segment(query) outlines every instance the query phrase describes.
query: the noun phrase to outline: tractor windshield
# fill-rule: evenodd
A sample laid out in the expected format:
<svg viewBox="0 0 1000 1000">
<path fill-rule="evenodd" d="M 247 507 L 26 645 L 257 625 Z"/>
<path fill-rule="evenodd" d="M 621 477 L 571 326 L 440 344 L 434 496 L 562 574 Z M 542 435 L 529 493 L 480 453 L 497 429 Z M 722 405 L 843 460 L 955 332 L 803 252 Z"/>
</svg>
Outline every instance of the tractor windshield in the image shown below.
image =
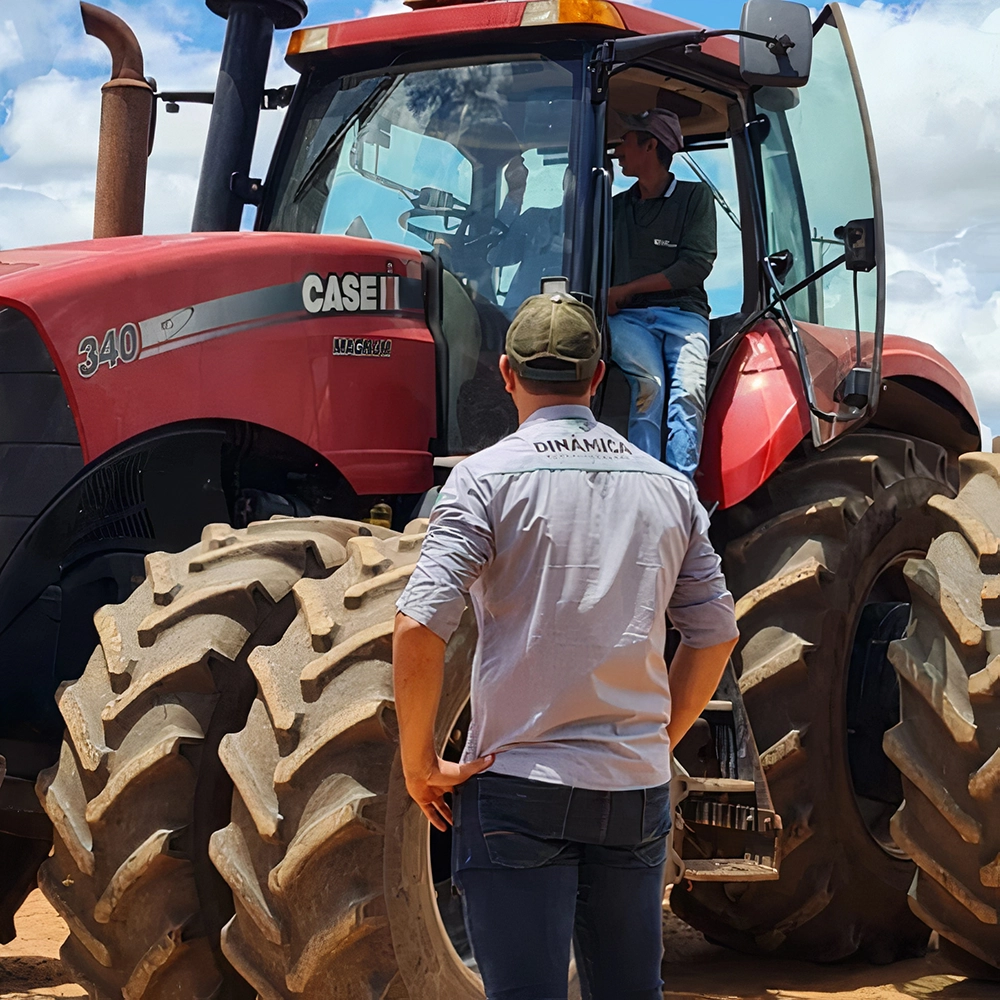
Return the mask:
<svg viewBox="0 0 1000 1000">
<path fill-rule="evenodd" d="M 316 88 L 301 114 L 268 229 L 340 234 L 379 239 L 434 251 L 472 295 L 498 307 L 509 316 L 526 296 L 538 292 L 542 276 L 564 274 L 573 185 L 570 169 L 570 141 L 575 117 L 575 74 L 570 67 L 536 55 L 461 66 L 412 67 L 405 72 L 338 78 Z"/>
</svg>

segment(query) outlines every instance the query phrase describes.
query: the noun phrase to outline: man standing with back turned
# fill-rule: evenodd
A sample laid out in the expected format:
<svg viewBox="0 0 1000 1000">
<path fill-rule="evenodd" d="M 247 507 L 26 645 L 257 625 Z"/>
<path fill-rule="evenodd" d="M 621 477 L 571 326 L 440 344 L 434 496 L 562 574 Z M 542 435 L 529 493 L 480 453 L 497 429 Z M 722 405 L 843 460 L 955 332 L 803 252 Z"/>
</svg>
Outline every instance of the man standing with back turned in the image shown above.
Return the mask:
<svg viewBox="0 0 1000 1000">
<path fill-rule="evenodd" d="M 592 416 L 588 404 L 604 373 L 596 324 L 590 309 L 567 294 L 532 296 L 521 306 L 508 332 L 500 372 L 519 412 L 519 430 L 455 467 L 432 514 L 419 562 L 398 603 L 394 648 L 395 691 L 403 768 L 408 790 L 435 828 L 453 821 L 453 879 L 462 897 L 467 929 L 489 1000 L 566 1000 L 571 939 L 575 944 L 584 997 L 590 1000 L 661 1000 L 661 912 L 666 835 L 669 829 L 670 748 L 687 731 L 713 694 L 737 636 L 732 600 L 707 537 L 708 519 L 689 480 L 642 452 Z M 432 735 L 443 681 L 445 646 L 458 624 L 469 597 L 480 629 L 472 676 L 471 724 L 462 764 L 446 763 L 437 754 Z M 664 658 L 667 613 L 682 637 L 668 674 Z"/>
</svg>

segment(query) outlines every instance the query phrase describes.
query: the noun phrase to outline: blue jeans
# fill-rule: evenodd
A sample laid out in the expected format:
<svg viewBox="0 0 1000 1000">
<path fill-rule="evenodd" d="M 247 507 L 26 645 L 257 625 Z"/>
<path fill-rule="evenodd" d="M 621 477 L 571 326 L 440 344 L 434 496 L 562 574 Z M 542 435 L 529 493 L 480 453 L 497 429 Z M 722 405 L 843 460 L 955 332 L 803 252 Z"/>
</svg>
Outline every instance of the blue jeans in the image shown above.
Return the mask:
<svg viewBox="0 0 1000 1000">
<path fill-rule="evenodd" d="M 670 826 L 669 785 L 634 791 L 598 792 L 495 774 L 479 774 L 454 791 L 453 881 L 462 899 L 467 931 L 489 1000 L 566 1000 L 571 941 L 574 945 L 584 1000 L 662 1000 L 662 906 L 666 835 Z"/>
<path fill-rule="evenodd" d="M 629 441 L 692 479 L 698 465 L 704 420 L 709 336 L 709 321 L 697 313 L 670 307 L 624 308 L 608 319 L 613 360 L 622 368 L 631 389 L 631 405 L 628 434 Z M 661 440 L 665 400 L 668 437 L 664 456 Z"/>
</svg>

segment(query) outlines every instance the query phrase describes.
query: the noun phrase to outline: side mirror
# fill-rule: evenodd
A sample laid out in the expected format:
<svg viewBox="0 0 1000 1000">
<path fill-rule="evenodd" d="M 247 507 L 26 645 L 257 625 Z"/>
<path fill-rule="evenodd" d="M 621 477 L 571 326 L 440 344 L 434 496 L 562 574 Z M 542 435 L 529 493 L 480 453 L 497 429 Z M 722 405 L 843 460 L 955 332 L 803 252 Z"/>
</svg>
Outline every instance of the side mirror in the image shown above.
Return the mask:
<svg viewBox="0 0 1000 1000">
<path fill-rule="evenodd" d="M 811 63 L 813 30 L 809 8 L 802 4 L 779 0 L 749 0 L 744 4 L 741 21 L 741 31 L 755 37 L 740 36 L 740 71 L 742 77 L 748 84 L 773 87 L 802 87 L 808 82 Z"/>
<path fill-rule="evenodd" d="M 784 249 L 771 254 L 767 257 L 767 261 L 776 280 L 784 285 L 784 280 L 790 271 L 794 264 L 794 257 L 791 251 L 787 249 Z"/>
<path fill-rule="evenodd" d="M 870 218 L 849 221 L 845 226 L 835 228 L 834 237 L 843 240 L 845 247 L 845 266 L 847 270 L 867 272 L 872 270 L 877 264 L 876 254 L 875 219 Z"/>
</svg>

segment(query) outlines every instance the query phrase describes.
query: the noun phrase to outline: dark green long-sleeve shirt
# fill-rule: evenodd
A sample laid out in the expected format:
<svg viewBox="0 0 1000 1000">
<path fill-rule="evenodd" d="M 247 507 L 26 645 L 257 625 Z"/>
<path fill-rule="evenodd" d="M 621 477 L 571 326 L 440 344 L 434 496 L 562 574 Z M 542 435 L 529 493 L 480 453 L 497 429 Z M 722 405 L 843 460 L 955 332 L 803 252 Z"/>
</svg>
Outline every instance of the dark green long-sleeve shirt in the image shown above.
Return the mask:
<svg viewBox="0 0 1000 1000">
<path fill-rule="evenodd" d="M 638 184 L 613 198 L 612 284 L 618 286 L 657 272 L 663 273 L 671 283 L 671 290 L 637 295 L 626 303 L 626 307 L 670 306 L 709 316 L 710 309 L 703 283 L 711 272 L 716 256 L 716 224 L 714 200 L 708 186 L 702 183 L 674 180 L 663 197 L 644 200 L 640 198 Z"/>
</svg>

